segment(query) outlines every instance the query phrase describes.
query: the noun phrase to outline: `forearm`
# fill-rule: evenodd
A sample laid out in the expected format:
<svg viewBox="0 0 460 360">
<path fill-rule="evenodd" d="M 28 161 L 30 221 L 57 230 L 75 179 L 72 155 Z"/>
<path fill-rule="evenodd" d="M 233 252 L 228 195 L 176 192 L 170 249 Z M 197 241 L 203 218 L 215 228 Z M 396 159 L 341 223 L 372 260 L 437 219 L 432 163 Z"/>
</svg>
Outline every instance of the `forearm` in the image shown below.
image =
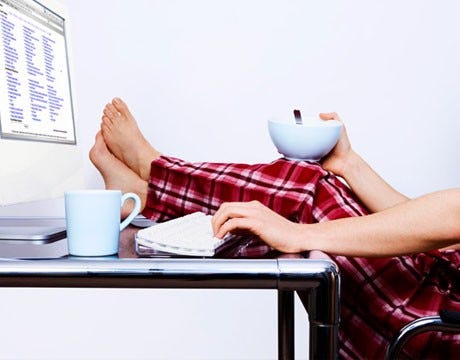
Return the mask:
<svg viewBox="0 0 460 360">
<path fill-rule="evenodd" d="M 412 200 L 405 202 L 378 213 L 361 217 L 343 219 L 311 225 L 298 225 L 306 228 L 298 231 L 301 250 L 311 250 L 315 249 L 338 255 L 371 257 L 376 256 L 394 256 L 443 248 L 460 243 L 460 189 L 456 189 L 434 193 Z"/>
<path fill-rule="evenodd" d="M 346 163 L 343 167 L 342 173 L 338 175 L 343 177 L 353 191 L 372 213 L 381 211 L 408 200 L 408 198 L 394 189 L 373 170 L 359 155 L 352 151 L 348 157 Z"/>
</svg>

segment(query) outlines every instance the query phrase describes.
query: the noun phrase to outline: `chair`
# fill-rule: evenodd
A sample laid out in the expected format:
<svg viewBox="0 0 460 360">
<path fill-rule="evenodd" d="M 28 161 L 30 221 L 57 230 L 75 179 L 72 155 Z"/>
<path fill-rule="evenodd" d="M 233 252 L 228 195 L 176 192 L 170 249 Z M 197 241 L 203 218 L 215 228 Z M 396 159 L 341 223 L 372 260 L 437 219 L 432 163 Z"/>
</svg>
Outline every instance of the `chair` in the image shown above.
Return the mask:
<svg viewBox="0 0 460 360">
<path fill-rule="evenodd" d="M 391 360 L 398 359 L 405 344 L 413 337 L 421 333 L 429 331 L 437 331 L 453 333 L 458 333 L 460 336 L 460 311 L 441 310 L 439 316 L 429 316 L 414 320 L 402 328 L 389 344 L 385 356 L 385 360 Z"/>
</svg>

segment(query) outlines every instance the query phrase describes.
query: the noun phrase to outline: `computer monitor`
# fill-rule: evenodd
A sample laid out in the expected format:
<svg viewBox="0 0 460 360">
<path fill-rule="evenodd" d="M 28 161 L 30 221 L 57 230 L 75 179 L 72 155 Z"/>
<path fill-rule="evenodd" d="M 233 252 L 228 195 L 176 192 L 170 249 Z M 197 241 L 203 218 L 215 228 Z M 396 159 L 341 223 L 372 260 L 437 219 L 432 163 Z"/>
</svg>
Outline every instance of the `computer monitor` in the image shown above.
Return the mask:
<svg viewBox="0 0 460 360">
<path fill-rule="evenodd" d="M 84 184 L 83 164 L 77 132 L 78 128 L 72 66 L 71 45 L 68 13 L 64 5 L 53 0 L 0 0 L 0 173 L 0 206 L 61 197 L 66 189 L 81 188 Z"/>
</svg>

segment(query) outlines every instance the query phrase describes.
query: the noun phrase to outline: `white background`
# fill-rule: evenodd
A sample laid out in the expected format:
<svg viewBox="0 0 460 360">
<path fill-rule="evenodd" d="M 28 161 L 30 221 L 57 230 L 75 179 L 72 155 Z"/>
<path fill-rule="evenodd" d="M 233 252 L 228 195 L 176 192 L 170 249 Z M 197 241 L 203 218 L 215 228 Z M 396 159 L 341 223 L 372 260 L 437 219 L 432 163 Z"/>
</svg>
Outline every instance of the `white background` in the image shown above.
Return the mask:
<svg viewBox="0 0 460 360">
<path fill-rule="evenodd" d="M 229 1 L 65 0 L 72 16 L 73 43 L 78 101 L 78 135 L 83 148 L 88 151 L 99 126 L 102 107 L 114 96 L 120 96 L 128 103 L 147 138 L 163 153 L 195 160 L 260 162 L 277 158 L 266 129 L 266 119 L 273 116 L 289 117 L 293 108 L 300 108 L 304 114 L 315 114 L 321 111 L 338 111 L 343 118 L 354 146 L 380 174 L 399 190 L 411 197 L 460 184 L 458 140 L 460 134 L 459 113 L 460 76 L 459 21 L 460 4 L 456 1 L 283 1 Z M 35 359 L 91 358 L 104 359 L 264 359 L 276 357 L 276 296 L 271 292 L 216 291 L 66 290 L 2 289 L 1 296 L 0 358 Z M 63 204 L 59 201 L 34 204 L 26 208 L 29 213 L 62 214 Z M 98 174 L 87 160 L 88 187 L 103 187 Z M 303 325 L 299 332 L 298 358 L 306 358 L 306 331 Z M 24 213 L 24 207 L 1 209 L 1 214 Z M 306 318 L 297 308 L 298 324 Z"/>
</svg>

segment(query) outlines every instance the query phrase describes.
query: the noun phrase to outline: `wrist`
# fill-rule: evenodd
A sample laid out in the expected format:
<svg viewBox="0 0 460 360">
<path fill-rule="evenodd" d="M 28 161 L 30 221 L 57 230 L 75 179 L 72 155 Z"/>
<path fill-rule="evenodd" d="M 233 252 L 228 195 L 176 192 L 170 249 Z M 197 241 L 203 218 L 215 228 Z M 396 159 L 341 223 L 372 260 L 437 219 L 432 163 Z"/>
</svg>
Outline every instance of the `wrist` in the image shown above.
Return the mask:
<svg viewBox="0 0 460 360">
<path fill-rule="evenodd" d="M 354 150 L 350 150 L 344 158 L 343 158 L 340 170 L 337 174 L 345 179 L 352 177 L 354 176 L 352 175 L 359 173 L 361 168 L 364 161 Z"/>
<path fill-rule="evenodd" d="M 280 249 L 287 253 L 299 253 L 308 250 L 309 245 L 306 238 L 307 230 L 307 224 L 291 223 L 291 230 L 289 231 L 290 235 L 289 242 L 285 245 L 289 245 L 284 249 Z"/>
<path fill-rule="evenodd" d="M 323 239 L 324 235 L 319 228 L 321 223 L 313 224 L 295 224 L 296 228 L 295 235 L 291 244 L 291 248 L 289 252 L 298 253 L 306 251 L 315 250 L 321 250 L 321 245 L 324 241 Z"/>
</svg>

